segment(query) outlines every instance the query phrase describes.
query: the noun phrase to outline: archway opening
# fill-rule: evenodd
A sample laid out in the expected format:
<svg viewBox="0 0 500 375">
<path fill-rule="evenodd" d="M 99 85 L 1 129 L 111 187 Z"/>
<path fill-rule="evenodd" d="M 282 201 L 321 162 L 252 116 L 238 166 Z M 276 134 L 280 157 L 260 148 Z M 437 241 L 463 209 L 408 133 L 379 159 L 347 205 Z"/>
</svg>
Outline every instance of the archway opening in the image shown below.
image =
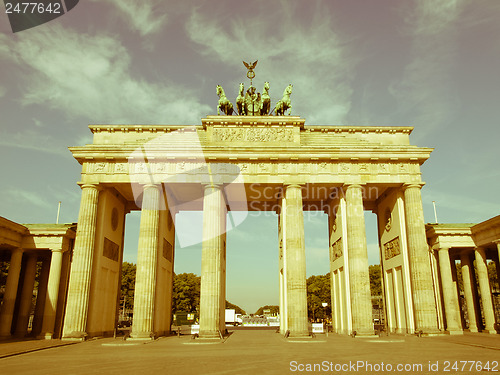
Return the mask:
<svg viewBox="0 0 500 375">
<path fill-rule="evenodd" d="M 385 308 L 385 303 L 383 295 L 382 268 L 380 254 L 380 250 L 378 230 L 378 218 L 376 214 L 370 211 L 365 211 L 365 228 L 367 245 L 370 285 L 370 289 L 372 305 L 372 317 L 374 325 L 374 330 L 379 332 L 386 329 Z"/>
</svg>

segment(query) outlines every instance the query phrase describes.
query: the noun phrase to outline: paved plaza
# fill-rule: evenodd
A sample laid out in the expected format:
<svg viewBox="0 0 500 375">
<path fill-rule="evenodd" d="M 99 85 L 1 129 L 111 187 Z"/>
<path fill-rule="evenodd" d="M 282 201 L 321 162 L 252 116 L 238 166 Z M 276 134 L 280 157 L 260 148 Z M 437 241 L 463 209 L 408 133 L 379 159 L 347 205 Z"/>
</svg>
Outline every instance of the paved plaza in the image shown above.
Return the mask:
<svg viewBox="0 0 500 375">
<path fill-rule="evenodd" d="M 304 339 L 286 340 L 272 330 L 235 330 L 222 344 L 192 340 L 190 336 L 167 337 L 145 343 L 110 338 L 93 340 L 20 354 L 25 351 L 39 349 L 49 341 L 0 342 L 0 367 L 2 375 L 13 374 L 206 374 L 269 374 L 314 373 L 321 374 L 374 373 L 467 374 L 488 373 L 475 367 L 489 362 L 490 368 L 500 361 L 500 335 L 467 334 L 460 336 L 421 337 L 392 335 L 388 337 L 353 338 L 334 334 L 317 335 L 315 339 Z M 68 344 L 57 340 L 51 340 L 52 345 Z M 400 371 L 398 365 L 407 367 Z M 500 371 L 498 363 L 495 370 Z M 458 366 L 458 372 L 452 367 Z"/>
</svg>

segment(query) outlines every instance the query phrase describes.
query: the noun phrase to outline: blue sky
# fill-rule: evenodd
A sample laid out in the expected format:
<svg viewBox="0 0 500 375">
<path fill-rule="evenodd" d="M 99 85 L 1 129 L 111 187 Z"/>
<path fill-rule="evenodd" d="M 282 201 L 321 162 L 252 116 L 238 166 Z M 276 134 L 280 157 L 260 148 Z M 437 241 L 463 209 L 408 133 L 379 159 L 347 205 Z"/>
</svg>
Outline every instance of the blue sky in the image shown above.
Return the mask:
<svg viewBox="0 0 500 375">
<path fill-rule="evenodd" d="M 36 28 L 13 34 L 2 7 L 0 24 L 0 215 L 21 223 L 55 221 L 58 201 L 62 201 L 61 222 L 77 221 L 80 193 L 78 185 L 80 167 L 67 148 L 92 142 L 88 124 L 199 124 L 202 117 L 216 113 L 215 85 L 221 84 L 230 98 L 237 95 L 238 83 L 247 79 L 241 61 L 259 60 L 254 81 L 258 89 L 269 80 L 271 97 L 276 100 L 290 82 L 295 86 L 292 98 L 294 114 L 306 118 L 306 124 L 333 125 L 337 124 L 414 126 L 411 143 L 436 149 L 421 169 L 427 185 L 422 192 L 426 222 L 435 221 L 431 201 L 436 200 L 439 222 L 478 222 L 499 214 L 498 186 L 500 181 L 499 157 L 500 87 L 500 2 L 496 0 L 442 0 L 402 1 L 398 0 L 306 1 L 177 1 L 85 0 L 64 16 Z M 250 215 L 238 228 L 228 233 L 227 298 L 252 312 L 262 305 L 278 303 L 277 217 L 263 213 L 258 217 Z M 307 275 L 327 273 L 326 217 L 307 215 L 306 220 Z M 176 251 L 176 272 L 200 272 L 200 246 L 193 246 Z M 139 216 L 136 212 L 127 217 L 125 260 L 135 261 Z M 201 234 L 200 213 L 179 214 L 177 229 Z M 373 214 L 366 214 L 370 262 L 377 262 L 377 244 Z"/>
</svg>

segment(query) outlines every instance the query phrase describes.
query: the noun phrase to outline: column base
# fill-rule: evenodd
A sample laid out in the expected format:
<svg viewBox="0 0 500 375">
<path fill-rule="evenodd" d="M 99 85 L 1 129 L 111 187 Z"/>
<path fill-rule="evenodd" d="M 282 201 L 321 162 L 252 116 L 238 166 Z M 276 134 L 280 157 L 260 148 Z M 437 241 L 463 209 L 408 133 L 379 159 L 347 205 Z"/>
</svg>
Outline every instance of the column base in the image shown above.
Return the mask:
<svg viewBox="0 0 500 375">
<path fill-rule="evenodd" d="M 126 339 L 129 340 L 136 340 L 147 341 L 154 340 L 155 338 L 155 333 L 151 332 L 145 332 L 133 333 L 133 332 L 129 335 L 131 336 Z"/>
<path fill-rule="evenodd" d="M 203 339 L 221 339 L 221 336 L 218 331 L 200 331 L 198 338 Z"/>
<path fill-rule="evenodd" d="M 61 340 L 66 341 L 85 341 L 88 336 L 87 332 L 72 332 L 72 333 L 62 337 Z"/>
<path fill-rule="evenodd" d="M 485 329 L 481 331 L 482 333 L 493 334 L 497 334 L 498 332 L 494 329 Z"/>
<path fill-rule="evenodd" d="M 356 332 L 355 336 L 375 336 L 375 330 L 372 328 L 367 328 L 363 329 L 357 329 L 352 331 L 354 332 L 351 332 L 351 335 L 353 335 L 355 331 Z"/>
<path fill-rule="evenodd" d="M 40 339 L 51 340 L 53 339 L 53 336 L 54 334 L 50 332 L 48 332 L 44 334 L 41 333 L 36 336 L 36 339 Z"/>
<path fill-rule="evenodd" d="M 465 333 L 461 330 L 450 330 L 452 331 L 448 331 L 446 332 L 450 335 L 462 335 Z"/>
<path fill-rule="evenodd" d="M 127 340 L 134 341 L 151 341 L 155 339 L 154 336 L 131 336 L 127 338 Z"/>
<path fill-rule="evenodd" d="M 289 335 L 287 336 L 290 338 L 305 338 L 312 337 L 309 331 L 302 331 L 296 332 L 290 331 Z"/>
</svg>

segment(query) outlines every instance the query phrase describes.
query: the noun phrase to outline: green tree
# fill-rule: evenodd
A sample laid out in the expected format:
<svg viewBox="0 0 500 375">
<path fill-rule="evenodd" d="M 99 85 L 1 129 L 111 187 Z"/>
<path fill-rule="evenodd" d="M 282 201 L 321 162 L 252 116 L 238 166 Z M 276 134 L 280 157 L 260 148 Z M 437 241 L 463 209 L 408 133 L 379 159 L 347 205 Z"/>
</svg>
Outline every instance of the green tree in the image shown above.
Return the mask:
<svg viewBox="0 0 500 375">
<path fill-rule="evenodd" d="M 0 261 L 0 304 L 2 303 L 4 294 L 5 292 L 6 281 L 8 273 L 9 266 L 9 262 L 5 261 Z"/>
<path fill-rule="evenodd" d="M 496 291 L 499 292 L 500 290 L 500 284 L 498 278 L 498 274 L 496 268 L 495 262 L 491 261 L 488 264 L 488 273 L 490 281 L 492 291 Z"/>
<path fill-rule="evenodd" d="M 324 274 L 326 275 L 311 276 L 306 280 L 307 290 L 308 313 L 309 319 L 322 319 L 326 316 L 331 316 L 331 296 L 330 273 Z M 329 305 L 325 308 L 321 305 L 325 302 Z"/>
<path fill-rule="evenodd" d="M 497 275 L 495 262 L 490 261 L 487 266 L 490 283 L 491 288 L 493 292 L 500 291 L 500 287 L 498 279 L 498 275 Z M 457 278 L 460 290 L 464 291 L 462 272 L 462 267 L 460 262 L 456 263 L 457 274 Z M 473 266 L 474 264 L 474 272 L 476 276 L 476 284 L 478 283 L 476 262 L 474 261 Z"/>
<path fill-rule="evenodd" d="M 264 310 L 270 310 L 271 314 L 278 314 L 279 312 L 279 306 L 273 305 L 267 305 L 260 307 L 255 313 L 255 315 L 263 315 Z"/>
<path fill-rule="evenodd" d="M 369 268 L 369 272 L 370 286 L 371 296 L 381 296 L 382 294 L 382 287 L 381 270 L 381 266 L 379 265 L 370 265 Z"/>
<path fill-rule="evenodd" d="M 122 265 L 121 295 L 121 300 L 125 299 L 125 305 L 126 309 L 132 309 L 134 302 L 134 296 L 136 273 L 136 265 L 132 263 L 124 262 Z M 123 307 L 123 301 L 122 304 Z"/>
<path fill-rule="evenodd" d="M 199 310 L 200 298 L 200 292 L 201 278 L 193 273 L 184 273 L 176 275 L 174 273 L 173 294 L 173 298 L 172 309 L 175 314 L 177 311 L 190 312 L 195 312 Z"/>
</svg>

